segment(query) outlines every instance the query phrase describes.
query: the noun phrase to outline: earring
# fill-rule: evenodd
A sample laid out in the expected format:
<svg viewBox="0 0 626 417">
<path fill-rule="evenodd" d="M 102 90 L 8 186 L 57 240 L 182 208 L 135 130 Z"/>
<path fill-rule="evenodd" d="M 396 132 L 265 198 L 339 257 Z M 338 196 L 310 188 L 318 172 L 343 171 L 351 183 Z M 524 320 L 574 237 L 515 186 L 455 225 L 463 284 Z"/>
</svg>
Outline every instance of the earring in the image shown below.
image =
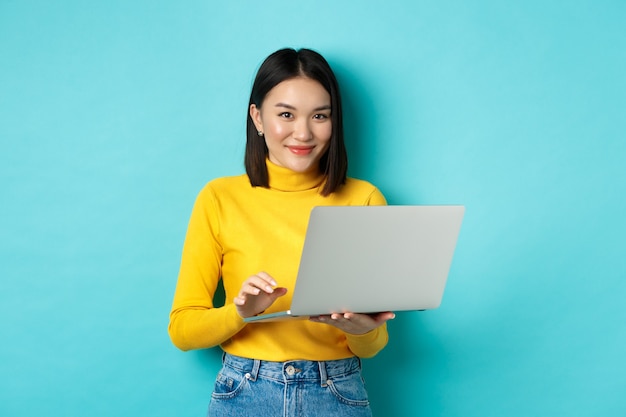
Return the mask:
<svg viewBox="0 0 626 417">
<path fill-rule="evenodd" d="M 260 130 L 257 131 L 258 135 L 258 136 L 263 137 L 264 135 L 264 133 Z"/>
</svg>

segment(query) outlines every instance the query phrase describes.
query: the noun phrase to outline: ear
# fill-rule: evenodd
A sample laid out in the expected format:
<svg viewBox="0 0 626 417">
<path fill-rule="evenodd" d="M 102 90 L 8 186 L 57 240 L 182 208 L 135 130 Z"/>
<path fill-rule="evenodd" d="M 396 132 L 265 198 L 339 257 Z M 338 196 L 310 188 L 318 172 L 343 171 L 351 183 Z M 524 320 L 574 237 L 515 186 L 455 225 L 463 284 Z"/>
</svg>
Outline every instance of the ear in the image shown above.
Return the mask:
<svg viewBox="0 0 626 417">
<path fill-rule="evenodd" d="M 261 118 L 261 114 L 260 110 L 255 104 L 251 104 L 250 106 L 249 113 L 252 120 L 257 130 L 262 132 L 263 130 L 263 126 Z"/>
</svg>

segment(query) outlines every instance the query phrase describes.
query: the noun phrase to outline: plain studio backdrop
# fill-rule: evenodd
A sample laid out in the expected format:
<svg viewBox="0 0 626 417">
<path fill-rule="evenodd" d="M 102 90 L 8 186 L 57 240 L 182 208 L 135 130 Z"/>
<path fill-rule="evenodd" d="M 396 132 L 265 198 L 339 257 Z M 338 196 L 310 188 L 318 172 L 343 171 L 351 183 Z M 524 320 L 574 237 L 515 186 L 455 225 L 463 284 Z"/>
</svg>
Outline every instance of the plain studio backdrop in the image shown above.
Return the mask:
<svg viewBox="0 0 626 417">
<path fill-rule="evenodd" d="M 196 193 L 213 177 L 242 173 L 248 95 L 256 69 L 268 54 L 282 47 L 310 47 L 324 54 L 336 71 L 344 95 L 350 174 L 376 183 L 392 204 L 465 204 L 467 210 L 442 306 L 436 311 L 402 313 L 389 325 L 390 343 L 376 358 L 363 361 L 373 409 L 376 416 L 476 417 L 505 416 L 622 416 L 626 414 L 626 249 L 626 1 L 424 1 L 420 0 L 283 2 L 279 1 L 62 1 L 0 0 L 0 376 L 0 416 L 203 416 L 221 359 L 219 349 L 180 353 L 168 340 L 167 325 L 187 222 Z M 385 278 L 380 278 L 380 294 L 385 297 Z"/>
</svg>

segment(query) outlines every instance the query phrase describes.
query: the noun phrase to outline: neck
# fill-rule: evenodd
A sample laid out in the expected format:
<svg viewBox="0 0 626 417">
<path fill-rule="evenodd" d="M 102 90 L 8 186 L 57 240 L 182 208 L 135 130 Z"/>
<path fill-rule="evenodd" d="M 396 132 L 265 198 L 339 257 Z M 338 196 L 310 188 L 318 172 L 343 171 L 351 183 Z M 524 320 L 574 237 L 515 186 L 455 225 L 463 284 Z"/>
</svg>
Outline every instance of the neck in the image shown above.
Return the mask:
<svg viewBox="0 0 626 417">
<path fill-rule="evenodd" d="M 324 180 L 324 175 L 319 172 L 319 168 L 315 167 L 315 168 L 305 172 L 296 172 L 284 167 L 276 165 L 267 158 L 266 163 L 268 171 L 270 189 L 281 191 L 302 191 L 321 187 Z"/>
</svg>

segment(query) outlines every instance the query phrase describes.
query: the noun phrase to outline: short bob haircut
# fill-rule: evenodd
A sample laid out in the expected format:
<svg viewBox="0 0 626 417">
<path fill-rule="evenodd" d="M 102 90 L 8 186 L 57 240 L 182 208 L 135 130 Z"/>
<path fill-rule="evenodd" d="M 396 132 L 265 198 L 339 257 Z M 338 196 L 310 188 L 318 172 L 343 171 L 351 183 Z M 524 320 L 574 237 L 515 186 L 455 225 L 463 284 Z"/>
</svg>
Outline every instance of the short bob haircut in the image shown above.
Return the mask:
<svg viewBox="0 0 626 417">
<path fill-rule="evenodd" d="M 266 162 L 268 151 L 265 140 L 258 132 L 249 113 L 250 106 L 253 104 L 260 109 L 265 98 L 271 89 L 283 81 L 299 77 L 305 77 L 319 82 L 329 94 L 331 99 L 331 113 L 332 131 L 328 150 L 320 159 L 320 172 L 324 173 L 325 182 L 319 194 L 327 196 L 338 190 L 346 181 L 348 161 L 344 140 L 341 99 L 337 80 L 331 68 L 325 59 L 318 53 L 309 49 L 296 49 L 286 48 L 277 51 L 268 56 L 258 70 L 252 89 L 248 108 L 247 125 L 247 139 L 244 163 L 251 185 L 269 188 L 269 178 Z"/>
</svg>

